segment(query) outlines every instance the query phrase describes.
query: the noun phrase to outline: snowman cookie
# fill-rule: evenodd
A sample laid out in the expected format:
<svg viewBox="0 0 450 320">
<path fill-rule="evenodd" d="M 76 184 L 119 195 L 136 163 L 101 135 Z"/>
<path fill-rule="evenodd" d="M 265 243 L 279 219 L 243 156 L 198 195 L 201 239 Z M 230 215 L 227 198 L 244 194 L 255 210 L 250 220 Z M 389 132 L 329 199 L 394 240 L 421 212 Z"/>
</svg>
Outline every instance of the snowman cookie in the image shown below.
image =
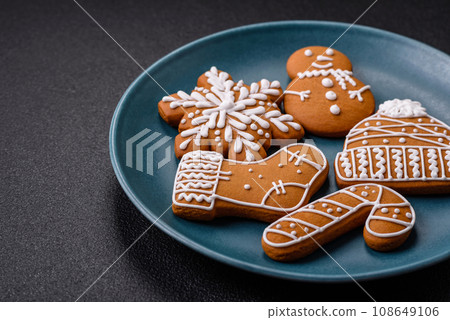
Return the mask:
<svg viewBox="0 0 450 320">
<path fill-rule="evenodd" d="M 380 105 L 379 110 L 376 114 L 365 119 L 356 125 L 349 133 L 346 138 L 343 150 L 337 154 L 335 162 L 336 179 L 338 186 L 342 188 L 355 184 L 365 182 L 372 182 L 391 187 L 403 193 L 414 194 L 450 193 L 450 127 L 436 118 L 429 116 L 419 102 L 408 99 L 403 100 L 395 99 L 387 101 Z"/>
<path fill-rule="evenodd" d="M 375 100 L 370 90 L 370 86 L 353 77 L 351 62 L 344 54 L 334 49 L 316 46 L 301 49 L 292 54 L 287 63 L 287 72 L 292 80 L 284 93 L 284 101 L 285 111 L 293 116 L 306 130 L 318 136 L 331 137 L 344 137 L 354 125 L 374 112 L 375 106 Z"/>
<path fill-rule="evenodd" d="M 270 81 L 263 79 L 257 83 L 247 85 L 241 80 L 236 82 L 226 73 L 213 67 L 200 76 L 194 89 L 191 94 L 181 91 L 163 98 L 158 104 L 158 109 L 161 116 L 166 122 L 173 126 L 177 126 L 180 133 L 175 139 L 175 153 L 178 158 L 193 150 L 209 150 L 217 152 L 230 159 L 252 161 L 266 157 L 266 150 L 270 147 L 271 139 L 302 139 L 304 131 L 300 124 L 290 114 L 282 114 L 276 102 L 283 92 L 278 81 Z"/>
</svg>

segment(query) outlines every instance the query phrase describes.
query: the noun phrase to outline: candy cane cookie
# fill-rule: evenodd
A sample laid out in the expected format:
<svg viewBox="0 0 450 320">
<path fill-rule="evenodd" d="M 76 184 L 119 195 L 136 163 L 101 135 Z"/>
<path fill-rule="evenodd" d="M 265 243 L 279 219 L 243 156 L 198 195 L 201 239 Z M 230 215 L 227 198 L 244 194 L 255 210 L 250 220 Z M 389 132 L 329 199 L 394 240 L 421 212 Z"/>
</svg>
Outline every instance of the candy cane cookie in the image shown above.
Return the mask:
<svg viewBox="0 0 450 320">
<path fill-rule="evenodd" d="M 364 225 L 364 239 L 369 247 L 378 251 L 388 251 L 399 247 L 408 237 L 415 223 L 415 212 L 409 202 L 397 192 L 387 187 L 375 184 L 361 184 L 343 189 L 315 201 L 279 219 L 266 228 L 262 237 L 262 246 L 267 255 L 274 260 L 283 261 L 292 261 L 309 255 L 323 245 L 359 226 Z"/>
<path fill-rule="evenodd" d="M 249 162 L 243 162 L 226 159 L 220 153 L 209 151 L 193 151 L 184 155 L 180 163 L 176 174 L 173 192 L 173 211 L 176 216 L 191 220 L 211 220 L 217 217 L 228 216 L 235 216 L 271 222 L 297 209 L 308 202 L 310 198 L 323 185 L 328 173 L 328 163 L 323 153 L 314 146 L 306 144 L 290 144 L 264 160 Z"/>
</svg>

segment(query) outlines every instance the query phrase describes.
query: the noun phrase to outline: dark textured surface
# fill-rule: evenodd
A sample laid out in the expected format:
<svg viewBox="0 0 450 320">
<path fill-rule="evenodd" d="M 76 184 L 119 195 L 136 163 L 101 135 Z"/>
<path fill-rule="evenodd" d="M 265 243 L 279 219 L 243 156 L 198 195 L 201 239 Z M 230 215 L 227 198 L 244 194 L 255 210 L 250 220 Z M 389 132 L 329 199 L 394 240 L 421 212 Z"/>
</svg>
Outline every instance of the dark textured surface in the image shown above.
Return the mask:
<svg viewBox="0 0 450 320">
<path fill-rule="evenodd" d="M 0 13 L 1 108 L 0 145 L 1 186 L 0 211 L 0 300 L 9 301 L 47 300 L 54 301 L 76 300 L 122 253 L 150 224 L 135 208 L 122 191 L 111 168 L 108 150 L 108 134 L 110 121 L 116 104 L 127 87 L 142 72 L 99 27 L 72 1 L 2 1 Z M 365 301 L 369 298 L 353 283 L 327 285 L 287 281 L 268 278 L 235 269 L 209 259 L 181 245 L 153 227 L 80 299 L 90 301 L 280 301 Z M 342 9 L 337 12 L 335 1 L 261 1 L 259 5 L 250 1 L 79 1 L 119 43 L 145 67 L 171 51 L 191 41 L 218 31 L 247 24 L 267 21 L 304 19 L 331 20 L 351 23 L 368 7 L 371 1 L 341 1 Z M 448 1 L 392 1 L 380 0 L 358 23 L 399 33 L 421 41 L 449 53 L 447 12 L 449 8 Z M 449 260 L 416 272 L 392 278 L 360 283 L 377 301 L 450 301 Z"/>
</svg>

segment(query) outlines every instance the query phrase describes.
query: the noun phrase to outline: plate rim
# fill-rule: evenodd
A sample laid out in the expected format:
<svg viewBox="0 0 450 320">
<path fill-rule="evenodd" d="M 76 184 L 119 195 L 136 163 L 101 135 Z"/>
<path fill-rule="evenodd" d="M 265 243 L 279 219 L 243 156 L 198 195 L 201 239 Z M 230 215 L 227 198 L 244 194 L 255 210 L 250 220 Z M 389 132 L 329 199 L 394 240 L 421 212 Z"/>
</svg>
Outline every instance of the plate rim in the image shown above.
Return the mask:
<svg viewBox="0 0 450 320">
<path fill-rule="evenodd" d="M 161 223 L 159 219 L 165 212 L 159 216 L 152 210 L 144 205 L 132 191 L 122 173 L 116 153 L 116 136 L 118 121 L 123 110 L 124 103 L 132 90 L 155 69 L 184 51 L 191 49 L 201 43 L 236 33 L 254 29 L 280 27 L 297 26 L 335 27 L 355 28 L 356 30 L 368 32 L 397 39 L 410 44 L 422 47 L 427 50 L 432 50 L 435 54 L 440 55 L 445 59 L 450 59 L 446 53 L 420 41 L 392 32 L 372 27 L 356 24 L 352 25 L 347 23 L 330 21 L 310 20 L 291 20 L 289 21 L 279 21 L 265 22 L 241 26 L 213 33 L 188 43 L 172 51 L 156 61 L 147 68 L 129 85 L 119 101 L 113 115 L 109 132 L 109 149 L 112 166 L 120 185 L 136 208 L 154 225 L 171 237 L 192 249 L 212 259 L 236 268 L 275 278 L 312 282 L 331 283 L 343 283 L 355 280 L 371 280 L 399 275 L 415 271 L 446 260 L 450 256 L 450 252 L 435 255 L 425 260 L 416 261 L 411 263 L 374 272 L 360 272 L 350 276 L 346 274 L 323 275 L 277 270 L 234 258 L 208 248 L 183 235 L 165 223 Z"/>
</svg>

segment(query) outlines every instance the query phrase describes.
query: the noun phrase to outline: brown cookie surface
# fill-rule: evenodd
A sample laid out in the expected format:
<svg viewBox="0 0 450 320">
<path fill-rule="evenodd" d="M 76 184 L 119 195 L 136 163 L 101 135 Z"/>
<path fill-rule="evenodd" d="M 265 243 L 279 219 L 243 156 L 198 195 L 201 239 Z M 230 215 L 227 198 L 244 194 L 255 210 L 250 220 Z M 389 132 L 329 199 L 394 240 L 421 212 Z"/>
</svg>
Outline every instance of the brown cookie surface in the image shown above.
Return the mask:
<svg viewBox="0 0 450 320">
<path fill-rule="evenodd" d="M 385 185 L 407 194 L 413 194 L 450 193 L 450 128 L 444 123 L 428 115 L 420 103 L 407 99 L 403 100 L 395 99 L 387 101 L 380 106 L 380 110 L 374 115 L 365 119 L 356 125 L 348 134 L 344 146 L 343 151 L 337 154 L 335 162 L 336 180 L 339 186 L 343 187 L 364 182 L 372 182 Z"/>
<path fill-rule="evenodd" d="M 364 233 L 364 238 L 368 246 L 375 250 L 382 251 L 392 250 L 404 243 L 410 234 L 415 222 L 415 212 L 409 202 L 402 196 L 393 190 L 383 186 L 374 184 L 365 184 L 349 187 L 317 200 L 278 220 L 265 229 L 262 239 L 262 245 L 265 252 L 270 258 L 280 261 L 292 261 L 306 256 L 317 250 L 323 245 L 331 241 L 355 228 L 365 224 Z"/>
<path fill-rule="evenodd" d="M 296 51 L 289 59 L 287 65 L 288 74 L 293 79 L 284 93 L 284 103 L 286 112 L 290 114 L 304 126 L 306 130 L 316 135 L 328 137 L 344 137 L 354 125 L 374 112 L 375 106 L 375 100 L 370 90 L 370 86 L 353 77 L 350 60 L 342 53 L 334 49 L 328 49 L 324 47 L 308 47 Z"/>
<path fill-rule="evenodd" d="M 175 153 L 178 158 L 193 150 L 209 150 L 218 152 L 227 158 L 239 160 L 254 161 L 265 157 L 271 139 L 302 139 L 304 132 L 302 126 L 290 115 L 281 112 L 276 102 L 281 96 L 282 90 L 279 82 L 264 79 L 257 83 L 246 85 L 242 80 L 234 82 L 229 74 L 214 67 L 200 76 L 194 89 L 191 94 L 181 91 L 163 98 L 158 104 L 158 109 L 161 116 L 166 122 L 173 126 L 178 126 L 179 134 L 175 139 Z"/>
<path fill-rule="evenodd" d="M 281 149 L 276 153 L 263 160 L 251 162 L 242 162 L 225 159 L 220 153 L 208 151 L 194 151 L 184 155 L 179 165 L 175 180 L 173 195 L 173 212 L 178 216 L 192 220 L 211 220 L 217 217 L 228 216 L 236 216 L 270 222 L 298 208 L 308 202 L 310 198 L 322 185 L 328 175 L 328 164 L 322 152 L 314 146 L 305 144 L 293 144 Z"/>
</svg>

